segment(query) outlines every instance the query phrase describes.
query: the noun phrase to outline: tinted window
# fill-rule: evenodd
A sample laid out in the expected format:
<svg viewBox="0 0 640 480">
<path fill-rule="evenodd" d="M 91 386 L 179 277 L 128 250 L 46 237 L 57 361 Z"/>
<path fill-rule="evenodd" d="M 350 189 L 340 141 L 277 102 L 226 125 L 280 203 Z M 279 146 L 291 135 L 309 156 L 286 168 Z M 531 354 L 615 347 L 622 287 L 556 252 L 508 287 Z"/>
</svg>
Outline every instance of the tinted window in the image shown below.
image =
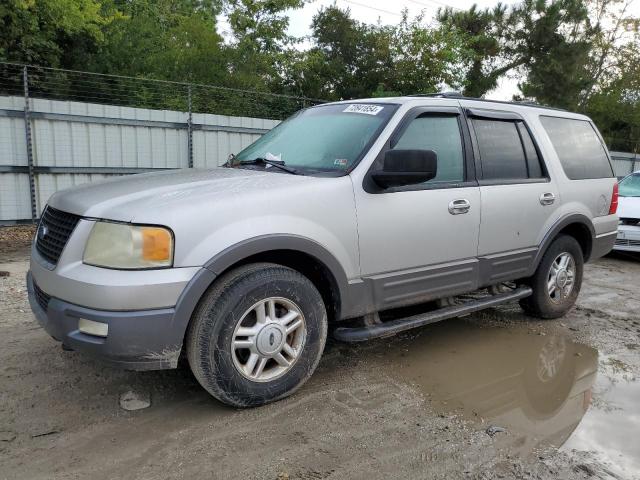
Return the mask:
<svg viewBox="0 0 640 480">
<path fill-rule="evenodd" d="M 457 116 L 438 116 L 428 115 L 414 119 L 409 125 L 393 148 L 398 149 L 411 149 L 434 150 L 438 156 L 437 176 L 428 182 L 464 182 L 464 156 Z"/>
<path fill-rule="evenodd" d="M 476 134 L 482 167 L 482 178 L 486 180 L 497 179 L 524 179 L 528 177 L 527 161 L 516 123 L 512 121 L 506 121 L 479 119 L 473 119 L 473 124 Z"/>
<path fill-rule="evenodd" d="M 540 120 L 548 135 L 559 158 L 565 173 L 569 179 L 584 179 L 612 177 L 613 173 L 605 149 L 591 124 L 587 121 L 545 116 L 541 116 Z"/>
<path fill-rule="evenodd" d="M 540 159 L 530 134 L 526 127 L 522 122 L 518 122 L 517 124 L 523 145 L 527 162 L 528 172 L 529 178 L 539 178 L 544 177 Z"/>
</svg>

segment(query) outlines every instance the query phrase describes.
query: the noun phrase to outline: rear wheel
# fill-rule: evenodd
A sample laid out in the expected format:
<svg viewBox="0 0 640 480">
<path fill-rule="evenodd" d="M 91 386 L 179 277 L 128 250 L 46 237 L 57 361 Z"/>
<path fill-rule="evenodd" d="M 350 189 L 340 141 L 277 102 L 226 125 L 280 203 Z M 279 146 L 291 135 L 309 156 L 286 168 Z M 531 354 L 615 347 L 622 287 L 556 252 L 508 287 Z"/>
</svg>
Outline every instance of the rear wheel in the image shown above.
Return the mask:
<svg viewBox="0 0 640 480">
<path fill-rule="evenodd" d="M 312 283 L 296 270 L 273 264 L 254 264 L 241 267 L 225 275 L 206 293 L 194 315 L 187 336 L 187 354 L 192 371 L 203 387 L 222 402 L 239 407 L 258 406 L 290 395 L 310 377 L 319 362 L 327 337 L 327 316 L 321 296 Z"/>
<path fill-rule="evenodd" d="M 521 300 L 520 304 L 527 313 L 540 318 L 548 319 L 557 318 L 567 313 L 574 305 L 580 291 L 583 272 L 583 254 L 579 244 L 572 236 L 562 235 L 556 238 L 545 253 L 535 273 L 530 281 L 533 292 L 531 296 Z"/>
</svg>

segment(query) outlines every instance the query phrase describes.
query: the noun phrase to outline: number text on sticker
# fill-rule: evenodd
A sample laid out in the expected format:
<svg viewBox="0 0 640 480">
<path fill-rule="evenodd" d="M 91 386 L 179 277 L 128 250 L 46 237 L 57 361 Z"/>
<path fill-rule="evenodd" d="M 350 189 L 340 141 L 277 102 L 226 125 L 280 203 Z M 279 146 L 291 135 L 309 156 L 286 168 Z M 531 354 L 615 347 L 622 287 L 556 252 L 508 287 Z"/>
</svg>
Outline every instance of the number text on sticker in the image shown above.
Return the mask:
<svg viewBox="0 0 640 480">
<path fill-rule="evenodd" d="M 376 105 L 364 104 L 351 104 L 342 112 L 349 113 L 356 113 L 372 115 L 377 115 L 381 111 L 382 111 L 384 107 Z"/>
</svg>

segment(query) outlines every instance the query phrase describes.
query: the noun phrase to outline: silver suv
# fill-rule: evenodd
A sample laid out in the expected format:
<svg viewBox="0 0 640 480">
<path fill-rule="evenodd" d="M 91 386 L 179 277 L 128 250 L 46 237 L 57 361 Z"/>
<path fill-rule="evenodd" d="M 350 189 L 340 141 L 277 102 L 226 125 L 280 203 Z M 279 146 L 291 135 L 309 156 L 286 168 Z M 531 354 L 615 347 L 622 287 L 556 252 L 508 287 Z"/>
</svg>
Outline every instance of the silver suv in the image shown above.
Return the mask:
<svg viewBox="0 0 640 480">
<path fill-rule="evenodd" d="M 272 130 L 219 168 L 143 174 L 82 186 L 53 195 L 44 211 L 33 246 L 28 285 L 30 303 L 38 320 L 49 334 L 69 348 L 90 353 L 132 370 L 175 368 L 182 353 L 202 386 L 221 401 L 234 406 L 254 406 L 289 396 L 313 374 L 323 351 L 329 327 L 340 341 L 358 341 L 379 337 L 515 300 L 532 316 L 552 319 L 568 312 L 580 291 L 584 262 L 609 252 L 617 236 L 617 186 L 604 143 L 593 123 L 586 116 L 536 106 L 477 100 L 446 94 L 332 103 L 305 109 Z"/>
</svg>

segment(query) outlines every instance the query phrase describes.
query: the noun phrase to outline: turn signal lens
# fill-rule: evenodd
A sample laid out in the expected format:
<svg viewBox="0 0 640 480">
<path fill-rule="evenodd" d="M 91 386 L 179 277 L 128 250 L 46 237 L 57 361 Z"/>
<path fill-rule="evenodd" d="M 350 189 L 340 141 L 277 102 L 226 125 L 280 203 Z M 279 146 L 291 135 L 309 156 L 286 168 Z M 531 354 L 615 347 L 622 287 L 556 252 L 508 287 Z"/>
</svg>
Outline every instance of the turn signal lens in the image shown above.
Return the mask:
<svg viewBox="0 0 640 480">
<path fill-rule="evenodd" d="M 154 261 L 166 261 L 170 260 L 171 252 L 171 246 L 172 240 L 171 235 L 166 229 L 151 227 L 142 227 L 142 255 L 145 260 Z"/>
<path fill-rule="evenodd" d="M 609 214 L 615 214 L 617 211 L 619 195 L 619 187 L 618 183 L 615 183 L 613 189 L 611 201 L 610 205 Z"/>
</svg>

